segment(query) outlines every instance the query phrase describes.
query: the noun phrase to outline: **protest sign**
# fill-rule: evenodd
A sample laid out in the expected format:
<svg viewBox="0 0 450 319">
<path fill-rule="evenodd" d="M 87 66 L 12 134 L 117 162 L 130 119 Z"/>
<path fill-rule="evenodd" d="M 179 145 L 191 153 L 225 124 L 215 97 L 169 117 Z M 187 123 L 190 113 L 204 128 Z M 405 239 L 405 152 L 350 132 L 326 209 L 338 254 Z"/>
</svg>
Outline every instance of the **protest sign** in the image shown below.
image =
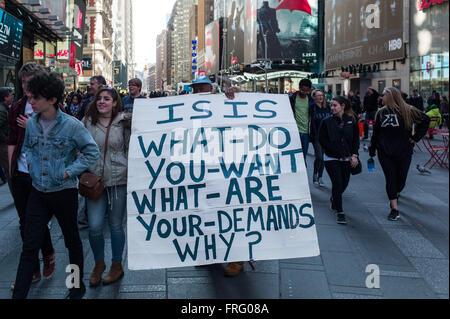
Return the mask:
<svg viewBox="0 0 450 319">
<path fill-rule="evenodd" d="M 135 101 L 128 167 L 128 266 L 130 270 L 156 269 L 239 261 L 280 259 L 317 256 L 319 252 L 313 210 L 304 160 L 298 130 L 286 95 L 239 93 L 234 100 L 228 100 L 224 95 L 200 94 L 153 99 L 139 99 Z"/>
</svg>

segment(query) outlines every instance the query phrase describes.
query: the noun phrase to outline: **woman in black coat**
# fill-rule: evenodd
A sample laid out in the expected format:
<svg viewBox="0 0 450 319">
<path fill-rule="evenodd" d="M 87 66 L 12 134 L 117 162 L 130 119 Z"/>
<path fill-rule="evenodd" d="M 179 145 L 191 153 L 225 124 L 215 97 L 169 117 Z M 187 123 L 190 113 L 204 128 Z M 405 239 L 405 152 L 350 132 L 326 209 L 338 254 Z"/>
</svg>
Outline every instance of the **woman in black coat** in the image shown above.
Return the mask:
<svg viewBox="0 0 450 319">
<path fill-rule="evenodd" d="M 336 212 L 337 223 L 342 224 L 346 224 L 346 220 L 342 204 L 342 196 L 348 185 L 351 173 L 351 168 L 358 166 L 359 134 L 359 129 L 349 101 L 343 97 L 337 96 L 331 100 L 331 111 L 333 116 L 323 120 L 319 132 L 319 140 L 324 152 L 325 167 L 330 177 L 332 184 L 331 209 Z"/>
<path fill-rule="evenodd" d="M 419 142 L 427 132 L 430 120 L 427 115 L 416 108 L 406 103 L 402 97 L 401 92 L 395 88 L 391 87 L 385 89 L 382 96 L 384 107 L 380 109 L 376 115 L 376 121 L 369 151 L 370 156 L 374 157 L 378 151 L 379 161 L 385 175 L 386 183 L 386 189 L 391 208 L 391 212 L 388 217 L 389 220 L 396 221 L 400 216 L 398 209 L 398 199 L 400 194 L 405 187 L 407 176 L 411 162 L 415 143 Z"/>
</svg>

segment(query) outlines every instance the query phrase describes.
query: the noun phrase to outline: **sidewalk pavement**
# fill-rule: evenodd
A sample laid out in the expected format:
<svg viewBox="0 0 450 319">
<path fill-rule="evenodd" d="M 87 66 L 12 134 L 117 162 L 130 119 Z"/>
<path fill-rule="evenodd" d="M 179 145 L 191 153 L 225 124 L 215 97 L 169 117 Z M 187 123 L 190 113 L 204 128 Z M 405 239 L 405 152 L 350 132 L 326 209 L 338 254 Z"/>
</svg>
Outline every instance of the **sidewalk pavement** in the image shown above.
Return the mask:
<svg viewBox="0 0 450 319">
<path fill-rule="evenodd" d="M 350 185 L 344 195 L 344 209 L 347 215 L 348 226 L 337 225 L 329 206 L 331 183 L 325 171 L 324 176 L 326 187 L 320 188 L 310 184 L 321 255 L 313 258 L 255 262 L 254 272 L 247 263 L 244 272 L 233 278 L 224 278 L 222 264 L 201 268 L 194 267 L 146 271 L 126 271 L 125 277 L 118 283 L 93 289 L 87 288 L 86 299 L 212 299 L 216 298 L 231 299 L 330 299 L 449 298 L 449 170 L 438 167 L 433 168 L 431 175 L 422 175 L 416 169 L 416 164 L 424 164 L 429 158 L 428 153 L 418 151 L 414 155 L 406 187 L 400 199 L 401 218 L 396 222 L 388 221 L 389 205 L 385 191 L 385 182 L 380 165 L 376 160 L 376 172 L 367 172 L 368 153 L 363 151 L 364 141 L 361 146 L 361 158 L 364 169 L 362 174 L 351 177 Z M 10 285 L 15 279 L 21 248 L 17 217 L 7 185 L 0 188 L 0 299 L 11 298 Z M 56 253 L 56 273 L 51 280 L 42 280 L 31 287 L 29 299 L 62 299 L 67 291 L 65 285 L 65 267 L 69 264 L 68 257 L 61 231 L 54 218 L 51 231 Z M 85 256 L 85 282 L 88 282 L 94 262 L 88 239 L 88 230 L 81 230 Z M 380 289 L 370 289 L 366 287 L 366 267 L 371 264 L 379 265 L 380 273 Z M 106 261 L 109 266 L 111 258 L 109 234 L 106 230 Z M 312 177 L 313 155 L 308 155 L 308 174 Z"/>
</svg>

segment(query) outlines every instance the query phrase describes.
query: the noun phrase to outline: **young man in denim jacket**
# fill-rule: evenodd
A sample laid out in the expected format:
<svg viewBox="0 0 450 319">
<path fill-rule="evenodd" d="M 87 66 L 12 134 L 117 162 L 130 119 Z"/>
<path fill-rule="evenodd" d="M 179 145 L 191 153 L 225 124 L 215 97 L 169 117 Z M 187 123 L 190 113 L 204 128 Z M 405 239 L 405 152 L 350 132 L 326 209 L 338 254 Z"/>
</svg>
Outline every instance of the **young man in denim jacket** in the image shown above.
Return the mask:
<svg viewBox="0 0 450 319">
<path fill-rule="evenodd" d="M 83 281 L 83 249 L 77 225 L 78 190 L 77 192 L 78 176 L 96 162 L 99 157 L 99 150 L 94 140 L 81 122 L 58 109 L 58 103 L 62 100 L 64 85 L 58 74 L 42 72 L 35 75 L 28 80 L 27 87 L 31 96 L 30 101 L 34 112 L 27 124 L 24 146 L 32 182 L 32 189 L 27 208 L 27 217 L 25 223 L 25 237 L 13 295 L 14 300 L 26 298 L 31 284 L 34 264 L 40 247 L 44 237 L 44 233 L 51 216 L 55 215 L 61 228 L 66 246 L 69 251 L 70 264 L 76 267 L 74 287 L 69 287 L 68 299 L 81 299 L 86 291 Z M 78 151 L 81 156 L 76 157 Z"/>
</svg>

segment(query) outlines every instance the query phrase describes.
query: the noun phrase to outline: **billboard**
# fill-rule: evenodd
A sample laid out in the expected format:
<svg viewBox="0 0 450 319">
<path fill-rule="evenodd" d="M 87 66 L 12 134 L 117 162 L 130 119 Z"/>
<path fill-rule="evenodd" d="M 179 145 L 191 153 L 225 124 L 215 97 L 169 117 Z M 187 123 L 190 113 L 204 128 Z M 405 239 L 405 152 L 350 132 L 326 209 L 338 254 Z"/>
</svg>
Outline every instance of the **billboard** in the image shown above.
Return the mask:
<svg viewBox="0 0 450 319">
<path fill-rule="evenodd" d="M 14 17 L 4 11 L 0 8 L 0 55 L 16 60 L 20 59 L 21 48 L 23 27 L 23 23 Z"/>
<path fill-rule="evenodd" d="M 222 48 L 221 42 L 221 18 L 220 20 L 216 20 L 205 26 L 205 70 L 207 74 L 213 74 L 217 73 L 220 69 L 221 63 L 221 53 L 220 49 Z"/>
<path fill-rule="evenodd" d="M 222 70 L 238 64 L 249 64 L 266 58 L 277 61 L 295 59 L 297 64 L 311 62 L 308 67 L 316 67 L 319 62 L 319 50 L 320 46 L 318 22 L 319 18 L 319 0 L 215 0 L 215 20 L 223 18 L 225 40 L 220 50 L 224 56 L 221 66 Z"/>
<path fill-rule="evenodd" d="M 319 36 L 318 21 L 319 17 L 318 0 L 277 0 L 258 0 L 257 13 L 257 22 L 258 26 L 257 35 L 257 55 L 258 59 L 264 59 L 266 56 L 266 42 L 267 44 L 267 58 L 273 60 L 286 60 L 295 59 L 299 61 L 306 57 L 317 56 L 316 63 L 318 63 L 319 52 Z"/>
<path fill-rule="evenodd" d="M 404 58 L 405 54 L 403 39 L 403 0 L 378 1 L 366 0 L 331 0 L 325 2 L 325 70 L 333 69 L 352 64 L 366 64 Z"/>
</svg>

